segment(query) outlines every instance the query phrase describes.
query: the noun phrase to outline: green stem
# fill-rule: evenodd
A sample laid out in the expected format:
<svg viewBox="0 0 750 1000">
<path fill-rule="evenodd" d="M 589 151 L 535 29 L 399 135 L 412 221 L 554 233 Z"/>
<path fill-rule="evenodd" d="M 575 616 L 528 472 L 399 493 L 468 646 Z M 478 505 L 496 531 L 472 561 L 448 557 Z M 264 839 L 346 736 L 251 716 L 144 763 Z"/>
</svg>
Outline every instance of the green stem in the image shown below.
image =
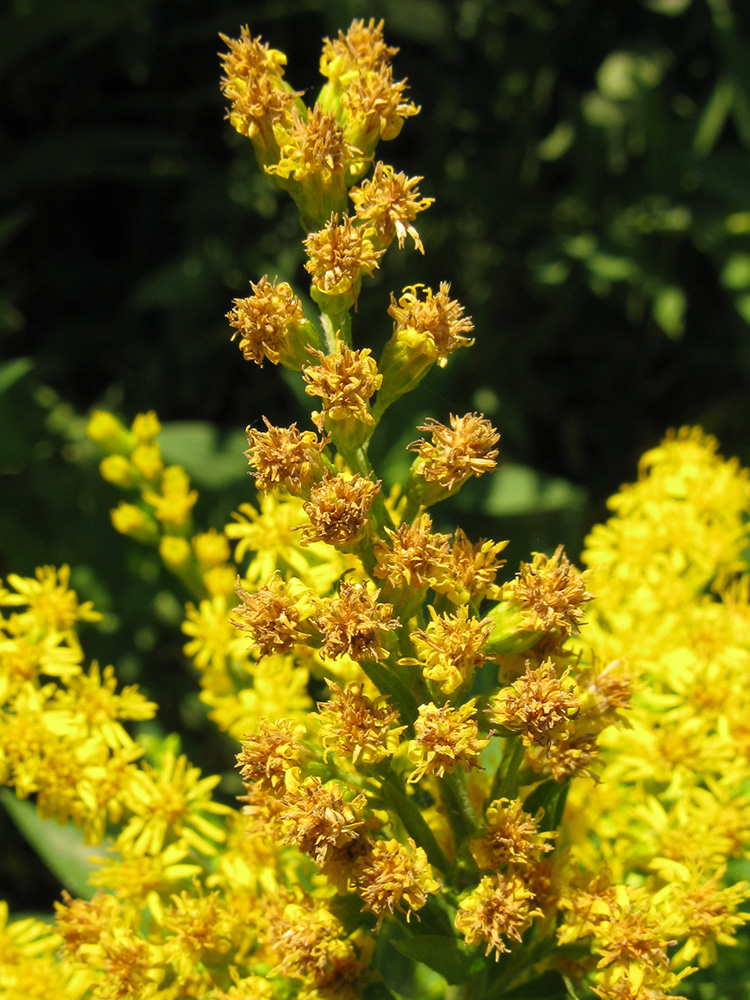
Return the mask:
<svg viewBox="0 0 750 1000">
<path fill-rule="evenodd" d="M 467 791 L 462 773 L 457 770 L 452 773 L 446 773 L 440 781 L 441 798 L 455 838 L 457 851 L 465 838 L 475 833 L 479 824 L 472 804 Z"/>
<path fill-rule="evenodd" d="M 520 768 L 524 758 L 524 748 L 521 735 L 506 738 L 503 756 L 494 778 L 488 799 L 488 804 L 499 798 L 513 799 L 517 797 L 519 786 L 518 776 Z"/>
</svg>

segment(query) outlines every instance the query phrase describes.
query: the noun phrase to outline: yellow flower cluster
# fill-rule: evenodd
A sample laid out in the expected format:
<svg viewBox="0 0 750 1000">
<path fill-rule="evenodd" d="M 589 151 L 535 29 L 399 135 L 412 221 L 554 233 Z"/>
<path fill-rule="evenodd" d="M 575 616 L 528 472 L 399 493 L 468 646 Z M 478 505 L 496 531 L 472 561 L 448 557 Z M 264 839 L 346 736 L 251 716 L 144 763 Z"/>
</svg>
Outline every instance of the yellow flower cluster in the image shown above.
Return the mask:
<svg viewBox="0 0 750 1000">
<path fill-rule="evenodd" d="M 590 584 L 596 596 L 578 641 L 585 656 L 619 664 L 631 677 L 634 692 L 627 729 L 609 730 L 602 742 L 600 781 L 593 787 L 573 786 L 568 813 L 573 858 L 584 873 L 607 872 L 608 885 L 575 889 L 564 939 L 591 938 L 601 959 L 603 981 L 614 990 L 616 981 L 626 979 L 630 990 L 670 986 L 672 973 L 688 964 L 708 965 L 715 961 L 717 943 L 733 944 L 735 928 L 747 920 L 742 904 L 750 898 L 750 885 L 725 882 L 726 865 L 750 849 L 750 801 L 746 793 L 750 770 L 750 685 L 750 581 L 744 556 L 750 507 L 750 475 L 735 462 L 720 458 L 716 441 L 695 428 L 682 428 L 641 459 L 638 480 L 610 500 L 613 518 L 591 531 L 583 558 L 590 568 Z M 630 909 L 665 953 L 651 968 L 642 960 L 637 961 L 613 935 L 625 934 L 619 923 Z M 597 897 L 596 918 L 580 919 L 586 893 Z M 633 887 L 630 900 L 612 886 L 624 882 Z M 667 944 L 680 944 L 666 962 Z"/>
<path fill-rule="evenodd" d="M 361 283 L 393 242 L 423 248 L 413 221 L 429 205 L 409 179 L 380 162 L 366 179 L 378 141 L 393 138 L 416 109 L 394 78 L 381 24 L 371 20 L 325 42 L 320 67 L 326 81 L 311 109 L 284 79 L 285 56 L 244 31 L 223 57 L 230 123 L 251 140 L 266 175 L 295 198 L 304 225 L 315 318 L 288 284 L 263 277 L 227 316 L 245 359 L 288 366 L 316 405 L 309 428 L 248 428 L 247 460 L 259 493 L 222 528 L 195 534 L 192 512 L 198 497 L 182 467 L 163 464 L 155 414 L 139 415 L 129 428 L 108 413 L 94 413 L 88 431 L 105 453 L 101 474 L 132 496 L 112 513 L 115 528 L 158 551 L 188 593 L 183 630 L 210 717 L 237 745 L 241 809 L 215 798 L 219 776 L 204 777 L 166 743 L 148 759 L 125 725 L 151 718 L 156 707 L 135 689 L 117 690 L 112 668 L 84 667 L 76 626 L 98 616 L 70 590 L 68 570 L 43 569 L 31 580 L 10 576 L 0 599 L 0 778 L 22 797 L 35 796 L 40 815 L 75 822 L 93 843 L 109 832 L 111 851 L 90 875 L 91 898 L 62 897 L 54 930 L 24 919 L 0 927 L 0 984 L 27 996 L 148 1000 L 389 1000 L 403 996 L 494 998 L 552 980 L 562 995 L 573 980 L 606 1000 L 661 1000 L 735 937 L 750 887 L 727 877 L 728 864 L 750 847 L 750 802 L 743 793 L 750 776 L 750 583 L 744 561 L 750 478 L 698 430 L 681 430 L 643 458 L 639 481 L 612 499 L 613 518 L 591 533 L 580 572 L 562 552 L 532 554 L 511 579 L 498 581 L 505 542 L 434 531 L 429 508 L 497 465 L 499 434 L 479 412 L 424 422 L 405 484 L 388 490 L 369 459 L 368 446 L 385 409 L 458 348 L 470 346 L 471 321 L 443 283 L 437 293 L 414 284 L 390 301 L 395 331 L 378 358 L 352 343 L 351 322 Z"/>
</svg>

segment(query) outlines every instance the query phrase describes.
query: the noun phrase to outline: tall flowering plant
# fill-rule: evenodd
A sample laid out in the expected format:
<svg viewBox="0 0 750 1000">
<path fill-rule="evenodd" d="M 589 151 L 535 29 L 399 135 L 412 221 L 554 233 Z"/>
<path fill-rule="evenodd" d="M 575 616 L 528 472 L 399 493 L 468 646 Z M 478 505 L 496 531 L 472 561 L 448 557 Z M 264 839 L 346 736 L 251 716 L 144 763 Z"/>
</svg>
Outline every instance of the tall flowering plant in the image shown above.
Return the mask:
<svg viewBox="0 0 750 1000">
<path fill-rule="evenodd" d="M 167 743 L 147 758 L 124 724 L 150 719 L 157 708 L 133 687 L 119 689 L 111 667 L 85 666 L 77 628 L 99 616 L 69 588 L 68 569 L 41 568 L 33 579 L 9 576 L 0 603 L 0 779 L 22 798 L 34 796 L 39 815 L 78 825 L 88 844 L 109 843 L 89 877 L 92 892 L 83 899 L 63 894 L 53 926 L 28 917 L 0 928 L 0 983 L 4 996 L 234 1000 L 555 997 L 597 995 L 605 1000 L 658 1000 L 735 939 L 750 888 L 726 872 L 750 844 L 750 808 L 744 792 L 750 775 L 750 586 L 743 557 L 750 492 L 747 472 L 718 456 L 716 443 L 694 428 L 672 435 L 642 460 L 638 482 L 612 499 L 612 519 L 591 533 L 580 572 L 561 550 L 536 554 L 503 577 L 505 542 L 434 531 L 430 509 L 497 465 L 499 434 L 481 413 L 430 418 L 417 430 L 405 483 L 384 485 L 367 452 L 384 411 L 458 350 L 471 346 L 472 322 L 445 282 L 436 290 L 415 284 L 391 296 L 392 335 L 377 360 L 356 332 L 356 304 L 369 277 L 392 245 L 425 251 L 414 223 L 431 202 L 411 179 L 375 157 L 417 109 L 394 76 L 381 25 L 371 20 L 325 41 L 320 67 L 325 83 L 311 108 L 283 77 L 286 57 L 243 30 L 222 56 L 230 123 L 251 141 L 264 175 L 294 198 L 303 224 L 309 299 L 278 278 L 260 277 L 227 316 L 244 358 L 297 371 L 311 402 L 310 427 L 250 426 L 246 456 L 259 493 L 223 530 L 196 531 L 192 513 L 197 497 L 183 468 L 163 464 L 156 414 L 140 414 L 128 428 L 108 412 L 93 413 L 88 434 L 103 450 L 102 475 L 131 496 L 111 512 L 115 529 L 157 550 L 190 594 L 183 627 L 209 716 L 235 743 L 243 793 L 237 807 L 216 794 L 219 777 L 205 777 Z"/>
</svg>

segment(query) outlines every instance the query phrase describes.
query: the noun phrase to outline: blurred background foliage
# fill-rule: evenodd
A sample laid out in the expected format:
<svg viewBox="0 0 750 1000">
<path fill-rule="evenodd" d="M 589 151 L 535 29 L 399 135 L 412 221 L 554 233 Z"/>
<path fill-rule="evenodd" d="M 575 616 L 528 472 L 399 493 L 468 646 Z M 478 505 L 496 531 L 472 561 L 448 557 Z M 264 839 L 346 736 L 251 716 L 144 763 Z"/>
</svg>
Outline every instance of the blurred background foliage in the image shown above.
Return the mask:
<svg viewBox="0 0 750 1000">
<path fill-rule="evenodd" d="M 240 5 L 224 0 L 10 0 L 0 24 L 0 74 L 4 104 L 0 127 L 0 572 L 30 573 L 39 563 L 72 563 L 76 585 L 108 613 L 102 627 L 88 632 L 91 654 L 115 663 L 123 681 L 142 680 L 164 707 L 163 724 L 186 733 L 188 751 L 204 766 L 226 767 L 225 749 L 209 741 L 190 679 L 181 702 L 164 697 L 184 669 L 180 652 L 181 601 L 152 554 L 115 537 L 107 515 L 116 491 L 98 480 L 97 457 L 82 436 L 91 406 L 110 406 L 126 419 L 154 407 L 166 425 L 162 443 L 169 459 L 184 462 L 202 492 L 197 521 L 219 525 L 252 490 L 242 454 L 246 424 L 307 422 L 297 380 L 243 362 L 223 316 L 250 279 L 276 274 L 304 289 L 300 235 L 294 207 L 260 177 L 249 143 L 228 127 L 218 84 L 218 32 L 236 36 L 242 23 L 288 55 L 288 79 L 314 99 L 320 41 L 359 17 L 385 18 L 387 40 L 401 48 L 394 67 L 423 111 L 379 154 L 398 169 L 425 178 L 420 188 L 437 202 L 419 221 L 427 255 L 393 250 L 362 294 L 356 328 L 377 349 L 389 336 L 388 295 L 418 280 L 434 287 L 446 279 L 476 324 L 476 344 L 387 414 L 372 447 L 391 481 L 403 476 L 417 418 L 481 409 L 502 431 L 502 473 L 465 491 L 439 514 L 442 529 L 461 522 L 472 536 L 510 537 L 509 572 L 521 557 L 564 541 L 575 558 L 588 526 L 605 515 L 603 500 L 634 473 L 638 456 L 670 427 L 694 421 L 719 437 L 723 452 L 750 462 L 750 4 L 718 0 L 260 0 Z"/>
</svg>

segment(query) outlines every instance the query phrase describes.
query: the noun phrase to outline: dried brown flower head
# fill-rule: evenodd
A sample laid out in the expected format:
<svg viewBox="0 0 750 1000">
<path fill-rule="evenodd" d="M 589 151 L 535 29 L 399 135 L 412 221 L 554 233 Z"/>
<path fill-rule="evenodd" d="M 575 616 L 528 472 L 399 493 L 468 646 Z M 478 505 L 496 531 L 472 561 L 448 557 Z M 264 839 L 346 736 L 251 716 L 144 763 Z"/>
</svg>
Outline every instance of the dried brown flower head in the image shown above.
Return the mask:
<svg viewBox="0 0 750 1000">
<path fill-rule="evenodd" d="M 501 588 L 494 584 L 498 571 L 505 564 L 505 560 L 497 557 L 508 545 L 507 541 L 495 542 L 491 540 L 480 539 L 478 543 L 472 544 L 462 529 L 457 528 L 450 549 L 439 563 L 435 578 L 431 582 L 432 588 L 438 593 L 445 594 L 453 603 L 462 604 L 471 601 L 478 606 L 485 597 L 497 601 L 501 595 Z"/>
<path fill-rule="evenodd" d="M 227 117 L 238 132 L 257 142 L 265 153 L 279 152 L 274 133 L 274 125 L 288 120 L 297 94 L 283 81 L 285 54 L 250 36 L 249 30 L 246 25 L 241 31 L 241 39 L 231 39 L 223 35 L 219 36 L 229 46 L 229 51 L 221 56 L 225 75 L 221 82 L 223 95 L 233 104 Z"/>
<path fill-rule="evenodd" d="M 280 907 L 274 907 L 268 923 L 268 943 L 279 958 L 279 964 L 271 970 L 270 975 L 299 979 L 328 996 L 349 1000 L 354 1000 L 360 993 L 357 982 L 366 964 L 360 960 L 353 938 L 347 935 L 343 925 L 321 902 L 305 898 L 301 901 L 291 901 Z"/>
<path fill-rule="evenodd" d="M 432 584 L 437 570 L 447 554 L 449 539 L 448 534 L 432 533 L 432 518 L 426 512 L 410 523 L 402 523 L 396 531 L 386 528 L 390 543 L 379 542 L 375 547 L 374 552 L 377 563 L 373 575 L 386 580 L 394 589 L 405 588 L 418 591 Z"/>
<path fill-rule="evenodd" d="M 450 694 L 472 678 L 475 670 L 483 665 L 485 658 L 482 650 L 494 624 L 488 619 L 480 620 L 469 615 L 468 607 L 464 605 L 454 614 L 437 615 L 431 605 L 429 609 L 432 619 L 425 630 L 419 629 L 412 632 L 412 640 L 418 656 L 417 662 L 409 659 L 408 663 L 418 663 L 421 667 L 425 678 L 439 685 L 444 694 Z"/>
<path fill-rule="evenodd" d="M 301 740 L 305 732 L 304 725 L 288 719 L 283 718 L 272 722 L 266 719 L 261 720 L 257 733 L 245 736 L 241 742 L 242 749 L 237 755 L 237 765 L 244 783 L 276 795 L 283 794 L 297 785 L 297 775 L 303 755 Z"/>
<path fill-rule="evenodd" d="M 552 557 L 533 552 L 532 563 L 522 563 L 515 579 L 503 587 L 503 598 L 515 604 L 527 615 L 527 629 L 540 632 L 556 630 L 567 636 L 576 629 L 583 617 L 586 603 L 593 597 L 586 589 L 587 571 L 582 572 L 570 563 L 564 553 L 562 545 L 558 547 Z"/>
<path fill-rule="evenodd" d="M 312 233 L 303 241 L 308 258 L 305 268 L 311 275 L 313 288 L 329 296 L 349 295 L 356 298 L 362 274 L 371 274 L 378 266 L 378 262 L 386 248 L 376 249 L 371 238 L 371 231 L 365 226 L 353 225 L 351 218 L 345 214 L 339 224 L 338 215 L 333 215 L 320 231 Z"/>
<path fill-rule="evenodd" d="M 438 890 L 439 885 L 432 875 L 432 870 L 424 850 L 409 837 L 409 848 L 395 840 L 376 841 L 357 867 L 355 887 L 363 901 L 365 910 L 374 913 L 378 918 L 378 927 L 386 913 L 405 912 L 408 922 L 412 912 L 421 909 L 426 902 L 429 894 Z"/>
<path fill-rule="evenodd" d="M 299 590 L 285 582 L 277 570 L 264 586 L 251 593 L 245 591 L 238 580 L 237 591 L 242 603 L 233 613 L 232 622 L 239 629 L 248 633 L 261 656 L 289 652 L 298 643 L 309 642 L 312 630 L 304 624 L 312 610 Z"/>
<path fill-rule="evenodd" d="M 347 120 L 346 131 L 354 143 L 365 152 L 371 152 L 378 139 L 388 141 L 397 137 L 403 126 L 405 119 L 419 113 L 420 108 L 404 98 L 407 81 L 394 81 L 392 67 L 385 63 L 376 68 L 351 74 L 343 83 L 345 88 L 341 96 L 341 104 L 345 111 Z"/>
<path fill-rule="evenodd" d="M 424 178 L 420 177 L 409 178 L 403 173 L 396 174 L 391 166 L 378 161 L 371 178 L 364 179 L 359 186 L 350 188 L 349 195 L 354 204 L 357 218 L 364 222 L 372 222 L 380 243 L 387 247 L 396 237 L 399 248 L 403 248 L 407 235 L 413 239 L 416 248 L 424 254 L 424 249 L 418 233 L 412 224 L 418 213 L 428 208 L 434 202 L 433 198 L 421 198 L 417 185 Z"/>
<path fill-rule="evenodd" d="M 345 138 L 344 131 L 333 113 L 322 109 L 316 105 L 303 117 L 296 106 L 292 111 L 287 135 L 281 142 L 280 161 L 266 168 L 267 173 L 301 181 L 313 175 L 318 175 L 323 189 L 331 187 L 337 182 L 341 184 L 347 170 L 362 154 Z"/>
<path fill-rule="evenodd" d="M 420 345 L 421 352 L 426 354 L 441 367 L 445 367 L 449 355 L 458 348 L 471 346 L 475 339 L 464 336 L 475 329 L 471 318 L 464 315 L 464 308 L 458 301 L 449 298 L 450 284 L 442 281 L 436 294 L 431 289 L 420 284 L 406 287 L 397 302 L 392 294 L 388 313 L 394 320 L 394 340 L 407 338 Z M 424 291 L 424 299 L 420 298 L 420 290 Z"/>
<path fill-rule="evenodd" d="M 367 69 L 374 69 L 386 63 L 399 52 L 398 48 L 387 46 L 383 38 L 383 29 L 384 23 L 382 19 L 376 24 L 375 19 L 371 18 L 366 25 L 363 19 L 357 19 L 353 21 L 346 33 L 340 30 L 336 40 L 325 39 L 320 64 L 320 74 L 335 80 L 345 73 L 358 72 Z"/>
<path fill-rule="evenodd" d="M 304 504 L 304 508 L 310 519 L 311 524 L 302 531 L 301 540 L 307 542 L 323 541 L 329 544 L 341 547 L 351 545 L 359 541 L 365 532 L 372 503 L 380 488 L 380 481 L 375 482 L 357 475 L 349 477 L 341 474 L 335 476 L 326 470 L 321 481 L 311 490 L 309 502 Z"/>
<path fill-rule="evenodd" d="M 497 961 L 501 953 L 510 951 L 505 939 L 510 938 L 520 942 L 523 931 L 529 927 L 534 917 L 542 915 L 542 911 L 531 906 L 532 894 L 517 874 L 485 876 L 476 888 L 460 903 L 455 926 L 464 936 L 468 945 L 486 945 L 486 956 L 494 950 Z"/>
<path fill-rule="evenodd" d="M 548 748 L 552 742 L 565 740 L 569 737 L 571 722 L 580 710 L 580 701 L 575 691 L 567 669 L 559 677 L 552 660 L 548 658 L 538 667 L 533 669 L 527 660 L 526 674 L 498 693 L 491 699 L 489 716 L 492 721 L 507 730 L 521 733 L 525 747 L 534 744 Z"/>
<path fill-rule="evenodd" d="M 289 361 L 295 352 L 287 342 L 289 338 L 299 339 L 300 328 L 305 322 L 301 303 L 287 282 L 269 282 L 267 276 L 263 276 L 257 284 L 250 282 L 254 295 L 244 298 L 236 298 L 227 318 L 234 329 L 232 340 L 239 334 L 240 338 L 239 346 L 246 360 L 255 362 L 261 366 L 266 358 L 274 364 Z M 303 338 L 302 348 L 311 341 L 307 338 Z"/>
<path fill-rule="evenodd" d="M 555 833 L 539 832 L 539 816 L 533 816 L 524 810 L 522 801 L 502 798 L 491 803 L 486 812 L 486 830 L 482 836 L 471 841 L 471 851 L 480 868 L 497 870 L 504 865 L 512 864 L 517 868 L 526 868 L 538 862 L 542 854 L 554 848 L 545 841 L 554 837 Z"/>
<path fill-rule="evenodd" d="M 451 773 L 459 766 L 466 770 L 479 767 L 479 755 L 489 742 L 489 738 L 480 737 L 476 720 L 476 698 L 456 708 L 446 705 L 439 707 L 432 703 L 419 705 L 419 715 L 414 724 L 415 738 L 409 743 L 408 758 L 416 767 L 407 780 L 411 783 L 417 782 L 427 773 L 442 777 L 446 772 Z"/>
<path fill-rule="evenodd" d="M 399 627 L 400 621 L 393 617 L 393 605 L 378 602 L 379 590 L 371 595 L 365 586 L 344 581 L 341 585 L 339 596 L 326 600 L 315 622 L 325 637 L 321 653 L 333 660 L 346 654 L 356 661 L 385 659 L 388 655 L 382 644 L 381 635 Z"/>
<path fill-rule="evenodd" d="M 336 859 L 337 854 L 346 849 L 351 842 L 359 839 L 363 821 L 360 817 L 367 803 L 366 797 L 363 792 L 350 801 L 345 801 L 342 786 L 335 782 L 322 783 L 318 777 L 309 777 L 284 798 L 284 809 L 279 819 L 283 843 L 295 845 L 321 866 Z"/>
<path fill-rule="evenodd" d="M 494 447 L 501 438 L 489 421 L 480 414 L 472 413 L 462 417 L 450 416 L 450 428 L 431 418 L 417 429 L 432 435 L 432 442 L 421 439 L 410 444 L 408 449 L 417 453 L 416 473 L 428 482 L 432 482 L 449 491 L 461 485 L 472 476 L 480 476 L 495 469 L 498 451 Z"/>
<path fill-rule="evenodd" d="M 319 439 L 313 431 L 300 432 L 294 424 L 287 428 L 273 426 L 263 417 L 267 430 L 263 431 L 248 427 L 246 431 L 249 447 L 245 453 L 259 491 L 266 492 L 282 486 L 295 495 L 308 495 L 312 486 L 323 474 L 321 452 L 325 442 Z"/>
<path fill-rule="evenodd" d="M 337 683 L 327 680 L 331 695 L 329 702 L 319 703 L 319 734 L 321 742 L 328 752 L 330 746 L 334 746 L 337 755 L 349 755 L 354 763 L 375 764 L 394 753 L 399 744 L 399 737 L 406 727 L 394 725 L 398 718 L 398 712 L 387 704 L 387 700 L 382 696 L 372 699 L 363 693 L 363 684 L 358 682 L 349 683 L 343 691 Z"/>
<path fill-rule="evenodd" d="M 369 407 L 369 399 L 380 387 L 382 379 L 369 349 L 354 350 L 341 343 L 336 353 L 325 355 L 319 351 L 310 352 L 320 360 L 318 365 L 308 365 L 303 372 L 306 385 L 305 390 L 308 395 L 321 397 L 324 409 L 311 415 L 319 430 L 323 434 L 325 418 L 336 421 L 355 421 L 371 427 L 374 423 Z"/>
</svg>

